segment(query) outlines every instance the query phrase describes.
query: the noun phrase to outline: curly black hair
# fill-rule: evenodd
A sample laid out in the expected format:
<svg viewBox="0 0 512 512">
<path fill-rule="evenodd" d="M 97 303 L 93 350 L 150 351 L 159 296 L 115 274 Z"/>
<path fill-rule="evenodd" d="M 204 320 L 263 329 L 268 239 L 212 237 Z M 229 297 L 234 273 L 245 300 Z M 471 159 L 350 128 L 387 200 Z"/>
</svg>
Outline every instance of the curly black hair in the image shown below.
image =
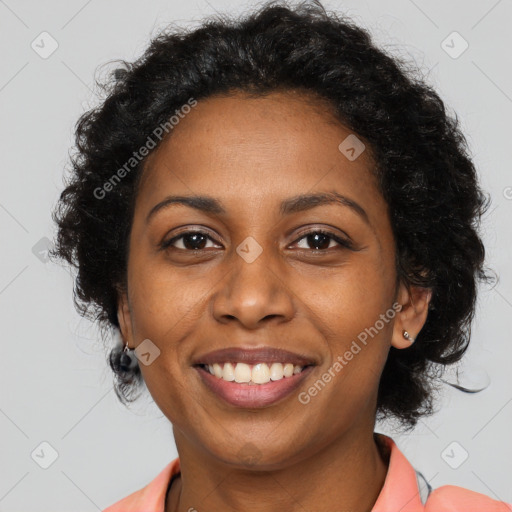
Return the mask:
<svg viewBox="0 0 512 512">
<path fill-rule="evenodd" d="M 68 261 L 77 271 L 73 300 L 80 314 L 98 322 L 103 331 L 119 332 L 117 313 L 118 292 L 126 289 L 127 250 L 134 205 L 145 157 L 112 185 L 112 176 L 145 144 L 157 126 L 168 123 L 170 117 L 191 100 L 240 91 L 257 96 L 279 90 L 304 92 L 328 102 L 335 117 L 364 141 L 375 163 L 373 171 L 388 206 L 396 247 L 396 269 L 400 282 L 433 290 L 427 320 L 414 345 L 404 351 L 391 348 L 380 381 L 377 406 L 377 418 L 393 417 L 410 429 L 422 415 L 432 414 L 438 368 L 459 361 L 468 346 L 476 302 L 478 279 L 488 282 L 491 278 L 483 264 L 485 251 L 478 229 L 491 200 L 482 191 L 457 118 L 448 113 L 442 100 L 412 64 L 377 47 L 368 32 L 343 15 L 327 12 L 318 1 L 291 6 L 283 1 L 271 2 L 239 18 L 222 16 L 207 18 L 198 29 L 187 29 L 169 25 L 153 38 L 142 56 L 132 63 L 120 60 L 101 86 L 107 95 L 100 105 L 84 113 L 76 123 L 76 150 L 71 157 L 72 171 L 52 216 L 59 228 L 50 257 Z M 110 351 L 108 359 L 115 376 L 115 392 L 124 404 L 131 402 L 143 383 L 138 365 L 127 367 L 118 346 Z"/>
</svg>

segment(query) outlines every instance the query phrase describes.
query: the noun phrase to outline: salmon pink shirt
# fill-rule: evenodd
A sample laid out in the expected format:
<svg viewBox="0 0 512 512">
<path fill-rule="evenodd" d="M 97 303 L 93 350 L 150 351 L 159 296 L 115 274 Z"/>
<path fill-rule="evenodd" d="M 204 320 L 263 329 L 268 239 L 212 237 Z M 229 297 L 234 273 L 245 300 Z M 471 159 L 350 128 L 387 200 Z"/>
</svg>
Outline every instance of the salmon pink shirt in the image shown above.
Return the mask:
<svg viewBox="0 0 512 512">
<path fill-rule="evenodd" d="M 389 463 L 385 481 L 377 500 L 373 507 L 371 512 L 512 512 L 512 505 L 504 502 L 495 500 L 485 495 L 460 487 L 449 485 L 442 486 L 433 490 L 422 476 L 412 466 L 390 437 L 380 434 L 375 434 L 381 444 L 389 454 Z M 180 463 L 178 457 L 167 465 L 148 485 L 124 498 L 107 508 L 102 512 L 165 512 L 165 501 L 168 487 L 172 478 L 180 473 Z"/>
</svg>

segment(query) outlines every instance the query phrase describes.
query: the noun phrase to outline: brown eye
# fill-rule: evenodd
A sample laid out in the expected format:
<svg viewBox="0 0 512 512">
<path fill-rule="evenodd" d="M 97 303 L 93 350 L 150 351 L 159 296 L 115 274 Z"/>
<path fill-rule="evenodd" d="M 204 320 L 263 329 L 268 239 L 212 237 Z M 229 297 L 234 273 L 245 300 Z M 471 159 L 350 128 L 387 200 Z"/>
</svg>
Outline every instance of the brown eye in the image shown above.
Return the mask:
<svg viewBox="0 0 512 512">
<path fill-rule="evenodd" d="M 172 247 L 181 250 L 191 251 L 204 250 L 208 241 L 214 241 L 207 233 L 200 231 L 187 231 L 169 240 L 162 243 L 161 247 L 164 248 Z"/>
<path fill-rule="evenodd" d="M 302 242 L 306 245 L 300 249 L 310 249 L 314 251 L 323 251 L 337 246 L 341 246 L 347 248 L 351 248 L 352 246 L 350 242 L 339 237 L 333 233 L 321 230 L 315 230 L 305 233 L 302 237 L 297 240 L 297 244 Z"/>
</svg>

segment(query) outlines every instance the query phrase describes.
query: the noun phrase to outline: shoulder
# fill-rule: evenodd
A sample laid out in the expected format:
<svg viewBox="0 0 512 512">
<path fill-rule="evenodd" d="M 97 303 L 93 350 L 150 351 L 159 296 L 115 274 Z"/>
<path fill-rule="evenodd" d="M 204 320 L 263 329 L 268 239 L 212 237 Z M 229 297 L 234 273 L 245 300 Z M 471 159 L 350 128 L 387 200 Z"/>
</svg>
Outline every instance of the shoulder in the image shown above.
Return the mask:
<svg viewBox="0 0 512 512">
<path fill-rule="evenodd" d="M 372 512 L 512 512 L 512 505 L 468 489 L 452 485 L 443 485 L 433 490 L 421 474 L 416 470 L 391 438 L 382 434 L 374 434 L 384 459 L 388 458 L 388 470 L 385 481 Z"/>
<path fill-rule="evenodd" d="M 435 489 L 431 492 L 425 505 L 425 512 L 464 512 L 468 511 L 475 512 L 512 512 L 512 504 L 508 504 L 504 502 L 495 500 L 489 496 L 461 487 L 450 485 L 445 485 Z"/>
<path fill-rule="evenodd" d="M 180 471 L 180 463 L 178 457 L 167 464 L 157 476 L 144 487 L 132 493 L 106 508 L 102 512 L 140 512 L 142 509 L 145 512 L 164 512 L 165 506 L 165 499 L 169 484 L 173 476 L 177 475 Z"/>
</svg>

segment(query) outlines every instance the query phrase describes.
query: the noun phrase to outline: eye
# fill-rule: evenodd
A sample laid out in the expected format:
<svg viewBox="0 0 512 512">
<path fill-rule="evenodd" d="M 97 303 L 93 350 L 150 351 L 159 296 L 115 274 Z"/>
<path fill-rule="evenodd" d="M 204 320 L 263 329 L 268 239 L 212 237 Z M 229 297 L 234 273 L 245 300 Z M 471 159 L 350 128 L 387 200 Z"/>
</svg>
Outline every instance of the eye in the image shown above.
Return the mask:
<svg viewBox="0 0 512 512">
<path fill-rule="evenodd" d="M 350 241 L 342 238 L 335 234 L 326 230 L 316 229 L 303 233 L 301 237 L 295 241 L 296 245 L 302 243 L 306 245 L 298 248 L 315 251 L 313 252 L 325 251 L 336 246 L 336 245 L 350 249 L 353 247 Z M 207 245 L 208 241 L 215 242 L 215 240 L 206 232 L 198 230 L 189 230 L 178 235 L 162 243 L 160 248 L 165 249 L 171 247 L 179 250 L 190 251 L 198 251 L 208 249 Z"/>
<path fill-rule="evenodd" d="M 307 246 L 299 247 L 302 249 L 309 249 L 313 251 L 324 251 L 336 246 L 336 245 L 351 249 L 352 245 L 350 241 L 342 238 L 331 232 L 325 230 L 315 229 L 317 230 L 312 230 L 305 233 L 298 239 L 296 243 L 303 243 Z M 333 241 L 335 245 L 331 245 Z M 308 245 L 315 248 L 308 247 Z"/>
<path fill-rule="evenodd" d="M 208 241 L 214 241 L 207 232 L 196 230 L 192 230 L 181 233 L 169 240 L 165 241 L 161 244 L 162 250 L 171 247 L 181 250 L 186 250 L 193 251 L 204 250 Z M 176 245 L 174 244 L 180 242 Z"/>
</svg>

